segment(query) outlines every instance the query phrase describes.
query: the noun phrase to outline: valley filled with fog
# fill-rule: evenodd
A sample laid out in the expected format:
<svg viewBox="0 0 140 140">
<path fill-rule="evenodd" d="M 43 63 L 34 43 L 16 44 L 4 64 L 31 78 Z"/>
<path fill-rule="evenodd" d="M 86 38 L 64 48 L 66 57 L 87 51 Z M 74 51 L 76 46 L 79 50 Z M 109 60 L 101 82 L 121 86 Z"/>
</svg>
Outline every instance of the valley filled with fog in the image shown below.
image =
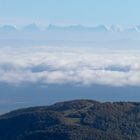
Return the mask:
<svg viewBox="0 0 140 140">
<path fill-rule="evenodd" d="M 67 28 L 59 29 L 50 29 L 46 31 L 34 30 L 10 30 L 0 30 L 0 89 L 1 87 L 0 96 L 0 114 L 17 108 L 42 105 L 48 105 L 56 102 L 75 99 L 90 99 L 102 101 L 139 101 L 140 97 L 139 93 L 140 91 L 140 41 L 139 39 L 140 33 L 131 29 L 130 34 L 125 31 L 115 31 L 105 30 L 103 27 L 99 30 L 84 30 L 80 28 L 79 30 L 75 29 L 69 30 Z"/>
</svg>

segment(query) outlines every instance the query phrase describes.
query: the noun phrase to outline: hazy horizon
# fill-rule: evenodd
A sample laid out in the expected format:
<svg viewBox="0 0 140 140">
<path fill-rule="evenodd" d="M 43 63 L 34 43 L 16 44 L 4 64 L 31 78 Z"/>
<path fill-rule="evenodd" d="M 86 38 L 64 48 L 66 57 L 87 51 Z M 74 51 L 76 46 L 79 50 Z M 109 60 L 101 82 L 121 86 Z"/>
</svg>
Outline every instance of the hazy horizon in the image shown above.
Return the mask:
<svg viewBox="0 0 140 140">
<path fill-rule="evenodd" d="M 0 8 L 0 114 L 19 108 L 32 106 L 47 105 L 61 101 L 76 99 L 91 99 L 101 101 L 140 101 L 140 27 L 140 20 L 138 17 L 140 2 L 139 0 L 131 1 L 132 0 L 116 1 L 108 0 L 104 1 L 96 0 L 79 0 L 75 1 L 57 0 L 42 0 L 38 1 L 28 0 L 21 1 L 17 0 L 0 0 L 1 3 Z"/>
</svg>

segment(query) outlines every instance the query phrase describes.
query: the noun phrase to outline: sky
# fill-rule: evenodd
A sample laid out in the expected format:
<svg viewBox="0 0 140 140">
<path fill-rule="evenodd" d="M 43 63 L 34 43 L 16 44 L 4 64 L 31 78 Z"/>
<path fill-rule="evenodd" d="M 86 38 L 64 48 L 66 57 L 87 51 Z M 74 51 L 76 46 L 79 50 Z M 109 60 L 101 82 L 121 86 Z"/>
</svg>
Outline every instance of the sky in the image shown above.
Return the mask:
<svg viewBox="0 0 140 140">
<path fill-rule="evenodd" d="M 16 108 L 35 105 L 42 105 L 59 101 L 74 99 L 94 99 L 102 101 L 126 100 L 137 101 L 140 99 L 140 51 L 139 47 L 140 41 L 140 29 L 130 28 L 140 25 L 140 20 L 139 16 L 140 10 L 140 0 L 0 0 L 0 26 L 7 24 L 20 26 L 24 27 L 27 24 L 34 23 L 41 26 L 46 27 L 50 24 L 61 25 L 76 25 L 80 24 L 88 26 L 96 26 L 102 24 L 109 27 L 114 24 L 122 26 L 122 29 L 128 29 L 124 33 L 110 30 L 106 33 L 102 32 L 98 33 L 86 32 L 64 32 L 50 30 L 47 32 L 35 32 L 18 32 L 23 30 L 17 30 L 17 32 L 9 31 L 11 32 L 2 32 L 5 30 L 1 30 L 0 35 L 0 114 Z M 23 28 L 16 28 L 19 29 L 25 29 Z"/>
<path fill-rule="evenodd" d="M 32 22 L 42 25 L 51 24 L 59 24 L 63 25 L 68 24 L 76 24 L 91 25 L 104 24 L 109 26 L 113 24 L 118 24 L 124 26 L 140 25 L 140 18 L 138 18 L 138 16 L 140 12 L 140 1 L 138 0 L 105 0 L 11 0 L 0 0 L 0 23 L 3 24 L 26 24 Z"/>
</svg>

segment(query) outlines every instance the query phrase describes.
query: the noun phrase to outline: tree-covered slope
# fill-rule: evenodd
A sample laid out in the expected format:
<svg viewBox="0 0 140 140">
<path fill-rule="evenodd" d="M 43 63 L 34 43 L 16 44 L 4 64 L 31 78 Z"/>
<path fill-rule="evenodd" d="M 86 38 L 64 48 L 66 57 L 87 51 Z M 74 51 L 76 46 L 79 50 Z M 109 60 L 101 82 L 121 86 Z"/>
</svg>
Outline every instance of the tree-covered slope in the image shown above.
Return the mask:
<svg viewBox="0 0 140 140">
<path fill-rule="evenodd" d="M 140 136 L 140 103 L 123 102 L 105 103 L 100 103 L 95 101 L 89 100 L 77 100 L 73 101 L 65 102 L 55 104 L 51 106 L 30 108 L 18 110 L 8 113 L 4 115 L 0 116 L 0 140 L 139 140 Z"/>
</svg>

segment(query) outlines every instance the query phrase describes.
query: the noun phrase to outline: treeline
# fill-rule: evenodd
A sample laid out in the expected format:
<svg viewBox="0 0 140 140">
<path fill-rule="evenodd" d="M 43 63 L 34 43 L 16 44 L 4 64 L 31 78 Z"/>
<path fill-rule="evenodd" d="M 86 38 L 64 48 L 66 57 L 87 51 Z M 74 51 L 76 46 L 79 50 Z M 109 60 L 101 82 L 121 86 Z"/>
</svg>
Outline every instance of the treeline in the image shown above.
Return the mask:
<svg viewBox="0 0 140 140">
<path fill-rule="evenodd" d="M 108 103 L 110 102 L 104 103 L 100 103 L 96 101 L 88 100 L 76 100 L 74 101 L 64 102 L 55 104 L 51 106 L 42 107 L 38 107 L 23 109 L 11 112 L 7 114 L 0 116 L 0 140 L 139 140 L 140 136 L 140 103 L 122 102 Z"/>
</svg>

